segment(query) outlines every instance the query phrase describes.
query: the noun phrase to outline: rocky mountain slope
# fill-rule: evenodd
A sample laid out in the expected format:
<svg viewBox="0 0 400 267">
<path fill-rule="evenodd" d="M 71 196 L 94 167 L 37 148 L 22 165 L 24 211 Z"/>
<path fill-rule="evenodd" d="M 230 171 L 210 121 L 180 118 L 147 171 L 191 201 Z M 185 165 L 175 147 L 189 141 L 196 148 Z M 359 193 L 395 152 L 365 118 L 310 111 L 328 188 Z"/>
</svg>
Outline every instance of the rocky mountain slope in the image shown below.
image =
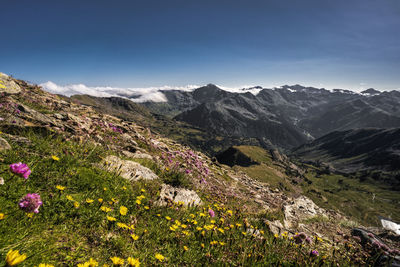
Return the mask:
<svg viewBox="0 0 400 267">
<path fill-rule="evenodd" d="M 1 170 L 0 197 L 0 256 L 10 265 L 21 262 L 27 266 L 36 266 L 40 264 L 94 266 L 98 264 L 131 265 L 232 265 L 239 266 L 300 264 L 304 265 L 357 264 L 384 264 L 397 257 L 396 242 L 391 233 L 376 229 L 375 234 L 366 230 L 352 230 L 348 218 L 336 210 L 327 210 L 318 206 L 308 197 L 271 188 L 267 183 L 255 180 L 242 171 L 219 164 L 202 153 L 153 132 L 132 118 L 148 115 L 132 108 L 135 115 L 129 120 L 123 120 L 87 105 L 76 104 L 72 100 L 44 92 L 40 87 L 1 74 L 0 79 L 0 146 L 0 166 Z"/>
<path fill-rule="evenodd" d="M 286 149 L 296 147 L 307 140 L 320 137 L 332 131 L 358 128 L 373 127 L 387 128 L 400 126 L 400 115 L 398 105 L 400 101 L 400 92 L 395 91 L 387 92 L 381 92 L 371 89 L 365 91 L 359 94 L 346 90 L 335 89 L 331 91 L 297 85 L 271 89 L 258 89 L 259 93 L 255 95 L 249 92 L 238 93 L 228 92 L 221 89 L 214 85 L 210 84 L 192 92 L 172 91 L 162 91 L 168 99 L 168 103 L 160 103 L 148 102 L 143 104 L 154 112 L 166 114 L 204 129 L 227 136 L 237 136 L 257 139 L 261 145 L 267 148 L 273 146 Z"/>
</svg>

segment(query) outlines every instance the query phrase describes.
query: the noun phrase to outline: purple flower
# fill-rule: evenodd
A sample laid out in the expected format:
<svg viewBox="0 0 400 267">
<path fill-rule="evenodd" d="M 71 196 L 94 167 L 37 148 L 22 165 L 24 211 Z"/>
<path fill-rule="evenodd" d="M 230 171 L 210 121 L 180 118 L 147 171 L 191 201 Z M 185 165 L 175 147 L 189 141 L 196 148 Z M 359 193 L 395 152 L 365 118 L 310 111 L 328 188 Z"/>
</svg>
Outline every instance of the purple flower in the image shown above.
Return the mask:
<svg viewBox="0 0 400 267">
<path fill-rule="evenodd" d="M 318 256 L 319 254 L 317 250 L 314 250 L 310 251 L 310 256 Z"/>
<path fill-rule="evenodd" d="M 31 171 L 27 165 L 23 163 L 19 162 L 20 163 L 14 163 L 8 166 L 10 167 L 10 171 L 17 175 L 21 176 L 26 179 L 28 179 L 28 178 L 31 173 Z"/>
<path fill-rule="evenodd" d="M 210 216 L 211 217 L 215 217 L 215 212 L 211 209 L 209 209 L 208 212 Z"/>
<path fill-rule="evenodd" d="M 38 213 L 39 213 L 39 208 L 43 203 L 41 200 L 40 195 L 35 193 L 29 193 L 23 197 L 20 201 L 19 203 L 19 207 L 23 210 L 28 213 L 33 213 L 31 212 Z"/>
<path fill-rule="evenodd" d="M 203 184 L 207 184 L 207 181 L 203 178 L 201 178 L 200 183 Z"/>
</svg>

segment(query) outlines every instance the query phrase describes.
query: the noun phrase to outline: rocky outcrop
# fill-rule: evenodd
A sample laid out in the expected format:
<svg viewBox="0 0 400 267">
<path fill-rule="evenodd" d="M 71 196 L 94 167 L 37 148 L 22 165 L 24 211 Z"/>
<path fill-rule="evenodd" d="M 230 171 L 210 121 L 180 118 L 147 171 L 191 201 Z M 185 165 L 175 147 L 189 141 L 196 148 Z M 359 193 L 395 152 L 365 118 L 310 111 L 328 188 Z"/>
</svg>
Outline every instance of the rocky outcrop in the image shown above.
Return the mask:
<svg viewBox="0 0 400 267">
<path fill-rule="evenodd" d="M 163 184 L 161 189 L 160 196 L 157 202 L 157 204 L 161 206 L 165 206 L 172 203 L 180 203 L 184 205 L 185 206 L 197 206 L 202 204 L 202 202 L 200 198 L 195 191 L 183 188 L 177 188 L 170 185 L 164 184 Z"/>
<path fill-rule="evenodd" d="M 319 215 L 326 216 L 326 212 L 315 204 L 312 200 L 304 196 L 301 196 L 297 198 L 290 201 L 283 206 L 283 210 L 285 218 L 284 221 L 284 226 L 287 228 L 296 228 L 299 222 L 313 217 Z"/>
<path fill-rule="evenodd" d="M 17 94 L 21 92 L 22 91 L 20 87 L 14 82 L 12 78 L 5 74 L 0 72 L 0 94 L 4 94 L 8 95 Z"/>
<path fill-rule="evenodd" d="M 136 162 L 128 160 L 123 160 L 115 156 L 107 156 L 102 162 L 100 166 L 108 171 L 116 172 L 122 177 L 130 181 L 136 181 L 140 179 L 148 180 L 152 180 L 160 178 L 152 171 L 148 168 L 143 166 Z"/>
</svg>

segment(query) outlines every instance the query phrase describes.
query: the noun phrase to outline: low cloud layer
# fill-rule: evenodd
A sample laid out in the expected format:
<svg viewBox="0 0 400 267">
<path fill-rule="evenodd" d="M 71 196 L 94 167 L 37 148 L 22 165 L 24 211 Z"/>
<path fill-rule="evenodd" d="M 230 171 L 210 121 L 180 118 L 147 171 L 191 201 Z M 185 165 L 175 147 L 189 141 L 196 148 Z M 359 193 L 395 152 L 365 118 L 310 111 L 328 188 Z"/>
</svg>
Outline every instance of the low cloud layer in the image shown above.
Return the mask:
<svg viewBox="0 0 400 267">
<path fill-rule="evenodd" d="M 43 87 L 43 89 L 51 93 L 63 95 L 67 96 L 87 94 L 88 95 L 100 97 L 112 97 L 112 96 L 128 98 L 134 102 L 145 102 L 149 101 L 158 102 L 168 102 L 165 96 L 160 90 L 173 90 L 192 91 L 201 86 L 194 85 L 190 85 L 182 87 L 163 86 L 163 87 L 134 88 L 101 87 L 90 87 L 83 84 L 75 84 L 67 85 L 63 86 L 55 84 L 54 82 L 49 81 L 39 85 Z M 238 88 L 230 88 L 221 86 L 217 86 L 220 88 L 227 91 L 240 93 L 249 92 L 256 94 L 262 89 L 243 90 L 242 88 L 248 88 L 252 86 L 245 86 Z"/>
<path fill-rule="evenodd" d="M 90 87 L 83 84 L 75 84 L 62 86 L 54 83 L 50 81 L 39 85 L 45 90 L 51 93 L 64 95 L 66 96 L 87 94 L 88 95 L 100 97 L 112 97 L 112 96 L 128 98 L 134 102 L 144 102 L 148 101 L 159 102 L 166 102 L 167 100 L 164 94 L 159 90 L 178 90 L 191 91 L 199 87 L 195 85 L 191 85 L 184 87 L 173 87 L 167 86 L 159 87 L 137 88 L 128 88 L 106 87 Z"/>
</svg>

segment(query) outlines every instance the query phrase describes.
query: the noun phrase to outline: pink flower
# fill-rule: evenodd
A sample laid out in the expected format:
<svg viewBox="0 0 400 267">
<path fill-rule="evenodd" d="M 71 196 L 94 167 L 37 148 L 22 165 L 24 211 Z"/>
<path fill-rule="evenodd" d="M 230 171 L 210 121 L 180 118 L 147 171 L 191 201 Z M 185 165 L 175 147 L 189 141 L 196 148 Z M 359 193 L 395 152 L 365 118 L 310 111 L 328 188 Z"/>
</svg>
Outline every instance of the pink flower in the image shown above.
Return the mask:
<svg viewBox="0 0 400 267">
<path fill-rule="evenodd" d="M 41 200 L 40 195 L 35 193 L 29 193 L 23 197 L 20 201 L 19 203 L 19 207 L 26 212 L 30 213 L 34 212 L 35 213 L 39 213 L 39 208 L 43 203 Z"/>
<path fill-rule="evenodd" d="M 210 216 L 211 217 L 215 217 L 215 212 L 211 209 L 209 209 L 208 212 Z"/>
<path fill-rule="evenodd" d="M 26 179 L 28 179 L 28 178 L 31 173 L 31 171 L 27 165 L 23 163 L 19 162 L 20 163 L 14 163 L 8 166 L 10 167 L 10 171 L 17 175 L 21 176 Z"/>
</svg>

